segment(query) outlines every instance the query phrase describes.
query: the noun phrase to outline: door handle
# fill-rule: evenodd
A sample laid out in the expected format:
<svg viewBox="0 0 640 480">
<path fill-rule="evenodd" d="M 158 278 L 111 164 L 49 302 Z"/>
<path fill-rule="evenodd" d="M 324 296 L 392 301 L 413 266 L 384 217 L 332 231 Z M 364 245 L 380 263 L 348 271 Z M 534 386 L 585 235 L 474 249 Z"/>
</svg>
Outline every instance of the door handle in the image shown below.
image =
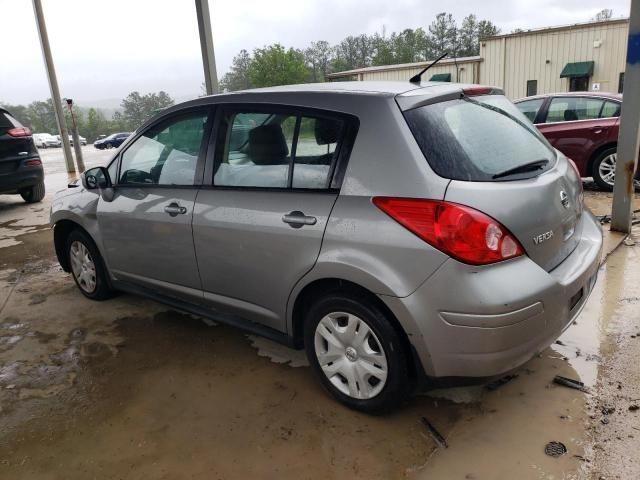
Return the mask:
<svg viewBox="0 0 640 480">
<path fill-rule="evenodd" d="M 187 212 L 187 208 L 180 205 L 174 202 L 164 207 L 164 211 L 173 217 L 177 216 L 179 214 L 186 214 Z"/>
<path fill-rule="evenodd" d="M 282 221 L 288 224 L 294 228 L 300 228 L 305 225 L 315 225 L 317 222 L 317 218 L 312 216 L 306 216 L 303 212 L 299 211 L 293 211 L 289 213 L 282 216 Z"/>
<path fill-rule="evenodd" d="M 590 129 L 596 134 L 599 134 L 607 130 L 607 127 L 594 127 Z"/>
</svg>

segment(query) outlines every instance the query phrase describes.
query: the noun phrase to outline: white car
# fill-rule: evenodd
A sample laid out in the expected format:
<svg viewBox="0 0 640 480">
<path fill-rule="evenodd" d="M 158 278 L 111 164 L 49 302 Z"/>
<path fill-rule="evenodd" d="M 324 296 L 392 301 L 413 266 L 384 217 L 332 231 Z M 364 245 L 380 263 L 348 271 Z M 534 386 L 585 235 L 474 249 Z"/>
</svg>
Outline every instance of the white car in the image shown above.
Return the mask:
<svg viewBox="0 0 640 480">
<path fill-rule="evenodd" d="M 47 133 L 38 133 L 33 135 L 34 142 L 37 148 L 43 148 L 60 147 L 61 143 L 59 139 L 52 135 Z"/>
<path fill-rule="evenodd" d="M 87 145 L 87 141 L 85 137 L 79 136 L 80 142 L 82 146 L 86 146 Z M 72 135 L 68 135 L 69 141 L 71 146 L 73 146 L 73 139 Z M 61 138 L 60 135 L 57 135 L 56 137 L 60 142 Z"/>
</svg>

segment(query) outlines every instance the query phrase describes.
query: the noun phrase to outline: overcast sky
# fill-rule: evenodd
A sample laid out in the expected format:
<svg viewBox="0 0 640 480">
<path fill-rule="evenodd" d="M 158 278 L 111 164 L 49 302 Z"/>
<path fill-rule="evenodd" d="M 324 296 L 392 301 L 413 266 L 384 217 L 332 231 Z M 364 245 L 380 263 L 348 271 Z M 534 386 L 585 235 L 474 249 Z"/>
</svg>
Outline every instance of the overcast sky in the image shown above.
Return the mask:
<svg viewBox="0 0 640 480">
<path fill-rule="evenodd" d="M 198 94 L 203 80 L 194 0 L 42 0 L 62 96 L 75 98 L 79 104 L 112 104 L 134 89 L 143 92 L 165 90 L 175 97 Z M 459 22 L 466 14 L 475 13 L 479 18 L 493 20 L 505 33 L 517 28 L 525 29 L 587 21 L 603 8 L 613 8 L 615 17 L 629 16 L 629 0 L 460 0 L 444 3 L 414 0 L 210 0 L 218 72 L 220 77 L 228 69 L 234 55 L 242 48 L 249 50 L 276 42 L 303 49 L 310 41 L 325 39 L 335 44 L 347 35 L 380 31 L 384 25 L 388 33 L 406 28 L 427 27 L 439 11 L 448 10 Z M 0 103 L 25 103 L 50 96 L 35 24 L 31 0 L 0 0 L 1 23 L 0 30 Z"/>
</svg>

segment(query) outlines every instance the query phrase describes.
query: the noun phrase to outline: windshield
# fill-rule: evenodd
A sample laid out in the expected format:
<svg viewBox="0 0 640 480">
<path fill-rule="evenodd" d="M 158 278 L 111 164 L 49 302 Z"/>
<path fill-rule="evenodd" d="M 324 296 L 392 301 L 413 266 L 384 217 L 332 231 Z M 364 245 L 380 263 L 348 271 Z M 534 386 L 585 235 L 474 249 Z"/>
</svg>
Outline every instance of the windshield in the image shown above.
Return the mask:
<svg viewBox="0 0 640 480">
<path fill-rule="evenodd" d="M 496 181 L 495 176 L 514 169 L 514 174 L 497 177 L 502 181 L 534 177 L 553 166 L 555 158 L 554 150 L 537 130 L 509 100 L 500 95 L 489 95 L 442 102 L 417 108 L 403 113 L 417 142 L 430 165 L 437 174 L 445 178 L 467 181 Z M 538 168 L 517 170 L 518 166 L 536 163 Z"/>
</svg>

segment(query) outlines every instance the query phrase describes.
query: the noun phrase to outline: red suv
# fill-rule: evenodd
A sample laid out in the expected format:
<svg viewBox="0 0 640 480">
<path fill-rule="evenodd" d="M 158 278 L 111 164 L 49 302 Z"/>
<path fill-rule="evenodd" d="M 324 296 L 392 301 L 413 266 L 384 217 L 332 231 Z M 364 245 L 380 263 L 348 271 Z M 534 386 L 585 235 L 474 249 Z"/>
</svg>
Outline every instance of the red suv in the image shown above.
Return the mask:
<svg viewBox="0 0 640 480">
<path fill-rule="evenodd" d="M 622 95 L 602 93 L 573 92 L 543 95 L 525 98 L 514 102 L 520 111 L 532 121 L 552 145 L 574 161 L 583 177 L 592 177 L 601 188 L 612 191 L 614 181 L 616 156 Z"/>
</svg>

